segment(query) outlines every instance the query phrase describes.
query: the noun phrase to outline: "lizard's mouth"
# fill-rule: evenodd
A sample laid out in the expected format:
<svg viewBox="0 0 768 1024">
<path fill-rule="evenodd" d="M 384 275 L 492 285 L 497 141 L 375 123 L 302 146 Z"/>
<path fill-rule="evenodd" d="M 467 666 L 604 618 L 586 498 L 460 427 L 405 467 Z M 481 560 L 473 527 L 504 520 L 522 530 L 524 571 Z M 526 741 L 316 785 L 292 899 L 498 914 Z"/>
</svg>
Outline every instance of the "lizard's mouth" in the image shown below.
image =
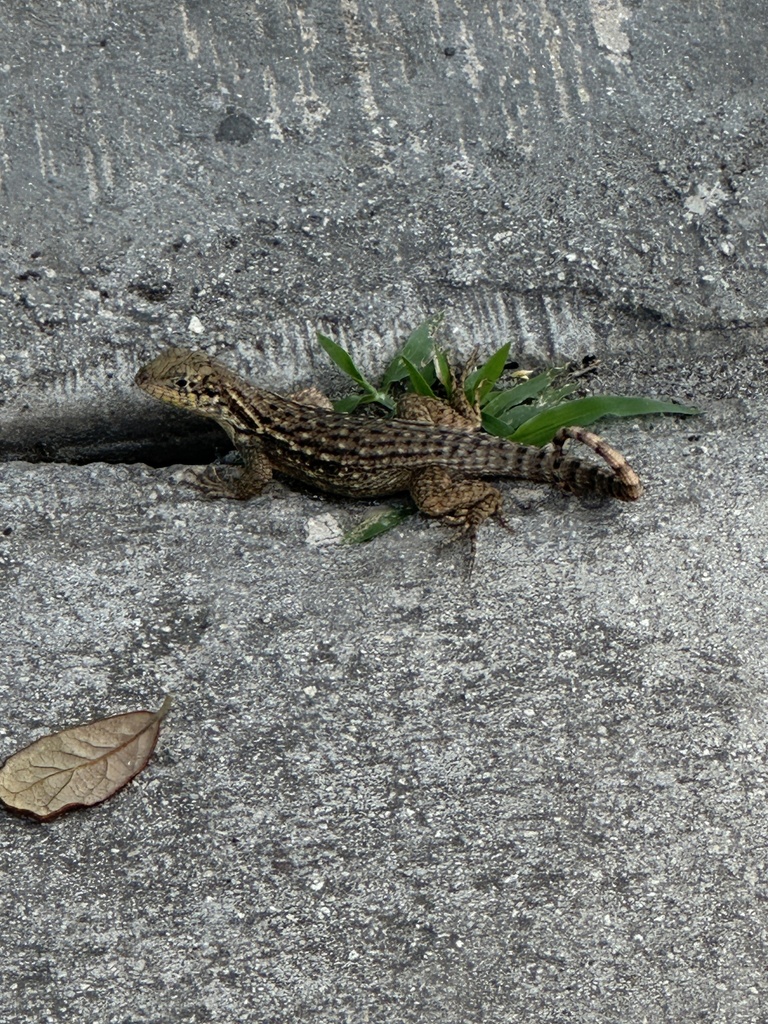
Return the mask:
<svg viewBox="0 0 768 1024">
<path fill-rule="evenodd" d="M 158 386 L 158 382 L 152 376 L 147 367 L 143 367 L 136 375 L 134 379 L 136 385 L 153 397 L 158 397 L 159 393 L 162 389 Z"/>
</svg>

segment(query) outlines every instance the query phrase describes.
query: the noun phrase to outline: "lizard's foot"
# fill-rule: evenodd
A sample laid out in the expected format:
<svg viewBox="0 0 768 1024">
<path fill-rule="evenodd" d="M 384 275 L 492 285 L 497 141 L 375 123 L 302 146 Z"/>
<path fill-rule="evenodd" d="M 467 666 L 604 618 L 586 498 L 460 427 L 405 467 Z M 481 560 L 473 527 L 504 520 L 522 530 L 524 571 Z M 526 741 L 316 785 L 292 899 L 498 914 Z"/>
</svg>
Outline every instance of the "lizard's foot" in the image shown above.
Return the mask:
<svg viewBox="0 0 768 1024">
<path fill-rule="evenodd" d="M 233 499 L 239 498 L 238 490 L 239 476 L 235 476 L 231 479 L 222 476 L 215 465 L 210 465 L 191 482 L 204 497 L 211 500 L 226 498 Z"/>
<path fill-rule="evenodd" d="M 458 409 L 453 405 L 439 398 L 414 394 L 407 394 L 399 400 L 397 408 L 397 418 L 412 420 L 469 432 L 476 432 L 480 427 L 480 419 L 471 414 L 471 406 L 466 402 L 467 408 Z"/>
<path fill-rule="evenodd" d="M 224 471 L 223 476 L 218 466 L 210 465 L 198 479 L 197 486 L 208 499 L 226 498 L 240 500 L 246 500 L 259 494 L 272 477 L 272 468 L 267 457 L 257 444 L 250 444 L 239 449 L 244 463 L 242 467 L 225 464 L 221 467 Z"/>
<path fill-rule="evenodd" d="M 498 524 L 511 535 L 515 535 L 515 531 L 508 519 L 498 510 L 493 515 L 493 517 Z"/>
</svg>

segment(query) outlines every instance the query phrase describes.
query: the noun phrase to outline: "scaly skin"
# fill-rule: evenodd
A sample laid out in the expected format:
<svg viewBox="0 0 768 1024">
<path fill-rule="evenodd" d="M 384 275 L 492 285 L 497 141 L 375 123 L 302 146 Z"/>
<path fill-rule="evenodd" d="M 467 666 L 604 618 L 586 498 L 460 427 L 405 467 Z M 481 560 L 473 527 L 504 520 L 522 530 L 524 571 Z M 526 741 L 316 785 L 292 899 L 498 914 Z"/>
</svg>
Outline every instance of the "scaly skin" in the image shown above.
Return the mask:
<svg viewBox="0 0 768 1024">
<path fill-rule="evenodd" d="M 212 493 L 246 499 L 259 493 L 275 471 L 324 491 L 350 497 L 367 498 L 408 491 L 421 511 L 472 533 L 488 516 L 500 516 L 501 494 L 482 477 L 508 477 L 550 484 L 575 495 L 600 495 L 631 502 L 642 496 L 642 483 L 622 455 L 594 434 L 580 427 L 563 428 L 549 447 L 537 448 L 478 432 L 479 416 L 460 395 L 455 405 L 411 395 L 405 397 L 395 419 L 368 419 L 334 412 L 326 398 L 312 390 L 293 397 L 284 397 L 251 385 L 221 363 L 201 352 L 171 347 L 139 371 L 135 383 L 155 398 L 213 419 L 225 430 L 244 460 L 244 470 L 232 485 L 217 479 L 209 488 Z M 563 444 L 569 438 L 582 442 L 605 460 L 603 465 L 564 455 Z"/>
</svg>

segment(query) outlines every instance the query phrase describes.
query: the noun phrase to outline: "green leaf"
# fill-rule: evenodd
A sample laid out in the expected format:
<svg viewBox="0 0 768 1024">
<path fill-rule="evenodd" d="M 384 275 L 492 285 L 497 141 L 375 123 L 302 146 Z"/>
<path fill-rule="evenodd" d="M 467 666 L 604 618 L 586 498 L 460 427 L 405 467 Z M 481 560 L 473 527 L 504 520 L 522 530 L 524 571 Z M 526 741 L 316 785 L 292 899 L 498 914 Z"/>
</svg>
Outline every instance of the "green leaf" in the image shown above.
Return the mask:
<svg viewBox="0 0 768 1024">
<path fill-rule="evenodd" d="M 546 408 L 536 404 L 527 404 L 513 407 L 497 418 L 507 427 L 511 436 L 519 426 L 538 415 Z M 487 414 L 483 410 L 483 418 Z"/>
<path fill-rule="evenodd" d="M 406 359 L 419 370 L 426 381 L 430 384 L 434 379 L 434 371 L 431 365 L 435 334 L 443 322 L 444 313 L 437 313 L 423 322 L 411 333 L 400 352 L 396 355 L 385 370 L 380 386 L 382 391 L 388 391 L 392 384 L 410 375 L 405 363 Z"/>
<path fill-rule="evenodd" d="M 682 415 L 699 415 L 699 409 L 674 403 L 638 397 L 618 396 L 595 396 L 564 403 L 540 412 L 525 423 L 514 432 L 512 439 L 521 443 L 537 446 L 546 445 L 561 427 L 575 425 L 587 426 L 604 416 L 624 417 L 662 413 L 672 413 Z"/>
<path fill-rule="evenodd" d="M 317 338 L 326 352 L 338 367 L 363 387 L 367 394 L 347 396 L 333 403 L 336 411 L 343 412 L 350 412 L 357 408 L 360 404 L 376 402 L 384 406 L 389 412 L 394 412 L 396 407 L 395 402 L 386 394 L 370 383 L 358 369 L 349 355 L 344 349 L 331 339 L 317 331 Z"/>
<path fill-rule="evenodd" d="M 429 383 L 414 365 L 404 356 L 400 356 L 407 370 L 411 383 L 412 391 L 417 394 L 432 397 L 436 397 Z"/>
<path fill-rule="evenodd" d="M 316 331 L 317 338 L 323 348 L 335 364 L 344 372 L 356 381 L 368 391 L 373 394 L 377 393 L 377 389 L 368 381 L 356 366 L 348 352 L 330 338 Z"/>
<path fill-rule="evenodd" d="M 358 544 L 367 542 L 375 537 L 396 527 L 416 512 L 415 506 L 402 505 L 404 506 L 386 507 L 368 517 L 345 534 L 342 539 L 342 543 Z"/>
<path fill-rule="evenodd" d="M 511 343 L 507 343 L 492 354 L 487 361 L 467 376 L 465 383 L 465 391 L 469 401 L 473 402 L 477 399 L 481 400 L 494 386 L 504 370 L 509 354 Z"/>
<path fill-rule="evenodd" d="M 452 397 L 453 387 L 453 378 L 451 372 L 450 365 L 444 350 L 435 349 L 433 355 L 433 363 L 436 373 L 438 379 L 443 386 L 449 399 Z"/>
<path fill-rule="evenodd" d="M 375 399 L 369 394 L 364 394 L 360 395 L 349 395 L 337 400 L 333 401 L 333 407 L 336 412 L 343 413 L 351 413 L 362 404 L 370 403 Z"/>
<path fill-rule="evenodd" d="M 535 405 L 523 405 L 514 407 L 501 416 L 497 417 L 482 410 L 482 424 L 484 429 L 491 433 L 510 438 L 514 438 L 516 432 L 524 423 L 537 416 L 543 411 L 541 406 Z"/>
<path fill-rule="evenodd" d="M 561 403 L 563 399 L 579 389 L 580 385 L 578 382 L 571 382 L 560 388 L 546 390 L 542 395 L 542 402 L 547 405 L 553 405 Z"/>
<path fill-rule="evenodd" d="M 374 393 L 367 393 L 360 395 L 349 395 L 337 400 L 332 403 L 335 411 L 343 413 L 351 413 L 362 405 L 375 403 L 382 406 L 391 414 L 395 414 L 397 406 L 395 400 L 379 391 Z"/>
<path fill-rule="evenodd" d="M 482 426 L 485 431 L 496 436 L 510 438 L 517 426 L 510 426 L 502 420 L 494 416 L 483 411 L 482 416 Z"/>
<path fill-rule="evenodd" d="M 537 396 L 543 392 L 561 371 L 559 368 L 552 368 L 526 381 L 516 384 L 510 389 L 489 394 L 482 403 L 483 410 L 493 415 L 499 415 L 507 409 Z"/>
</svg>

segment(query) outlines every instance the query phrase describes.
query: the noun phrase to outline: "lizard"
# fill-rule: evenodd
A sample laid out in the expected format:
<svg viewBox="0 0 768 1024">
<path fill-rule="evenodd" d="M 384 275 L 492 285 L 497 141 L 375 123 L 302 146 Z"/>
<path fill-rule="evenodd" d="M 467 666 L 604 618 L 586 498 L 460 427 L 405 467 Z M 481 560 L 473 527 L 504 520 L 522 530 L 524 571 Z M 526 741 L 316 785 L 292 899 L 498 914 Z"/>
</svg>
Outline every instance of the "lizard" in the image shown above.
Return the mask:
<svg viewBox="0 0 768 1024">
<path fill-rule="evenodd" d="M 258 495 L 276 472 L 322 491 L 352 498 L 372 498 L 408 491 L 420 511 L 468 533 L 473 539 L 479 525 L 492 516 L 502 522 L 502 493 L 485 479 L 508 477 L 549 484 L 577 496 L 596 495 L 634 502 L 644 492 L 640 479 L 624 457 L 597 435 L 579 426 L 562 427 L 549 446 L 539 448 L 480 432 L 480 409 L 470 404 L 462 387 L 454 387 L 451 402 L 410 393 L 401 399 L 394 419 L 366 418 L 335 412 L 329 400 L 314 388 L 285 397 L 248 383 L 231 369 L 202 351 L 170 347 L 138 371 L 134 382 L 154 398 L 215 420 L 225 431 L 244 462 L 238 477 L 231 481 L 222 480 L 214 470 L 200 482 L 209 495 L 245 499 Z M 566 439 L 582 442 L 603 460 L 604 465 L 564 454 Z"/>
</svg>

